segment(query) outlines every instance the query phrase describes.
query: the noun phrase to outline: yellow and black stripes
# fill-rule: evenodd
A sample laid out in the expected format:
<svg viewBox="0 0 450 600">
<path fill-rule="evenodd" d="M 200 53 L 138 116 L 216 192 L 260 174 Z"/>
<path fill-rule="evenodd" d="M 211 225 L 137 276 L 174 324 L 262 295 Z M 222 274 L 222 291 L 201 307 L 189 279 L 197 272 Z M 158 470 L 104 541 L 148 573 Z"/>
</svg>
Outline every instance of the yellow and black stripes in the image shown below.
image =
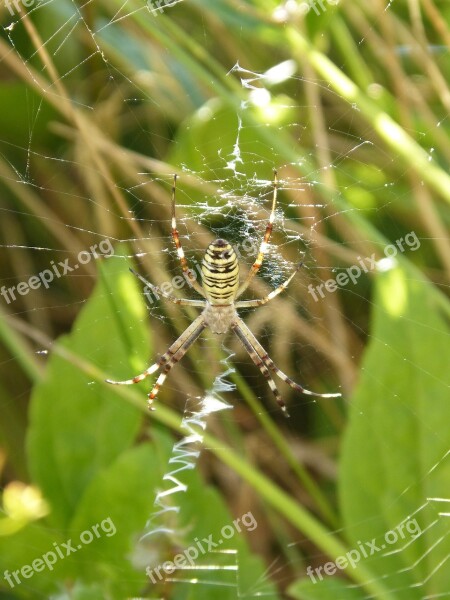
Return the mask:
<svg viewBox="0 0 450 600">
<path fill-rule="evenodd" d="M 202 267 L 202 283 L 203 289 L 208 300 L 212 305 L 227 305 L 234 301 L 239 284 L 239 267 L 236 254 L 231 245 L 226 241 L 221 239 L 217 239 L 209 245 L 204 256 Z"/>
</svg>

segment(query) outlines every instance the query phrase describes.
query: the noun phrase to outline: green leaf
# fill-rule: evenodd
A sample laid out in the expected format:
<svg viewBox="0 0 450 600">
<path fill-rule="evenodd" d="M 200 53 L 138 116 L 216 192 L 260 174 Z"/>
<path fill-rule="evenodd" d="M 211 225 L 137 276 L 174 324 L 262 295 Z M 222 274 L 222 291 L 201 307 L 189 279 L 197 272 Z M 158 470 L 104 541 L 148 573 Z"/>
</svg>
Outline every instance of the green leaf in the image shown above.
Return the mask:
<svg viewBox="0 0 450 600">
<path fill-rule="evenodd" d="M 367 595 L 364 590 L 353 587 L 350 587 L 351 584 L 335 577 L 326 578 L 324 574 L 325 578 L 321 580 L 316 577 L 314 582 L 310 579 L 304 578 L 291 585 L 288 590 L 289 596 L 297 600 L 335 600 L 339 599 L 346 600 L 363 600 L 367 599 Z"/>
<path fill-rule="evenodd" d="M 34 390 L 31 402 L 27 450 L 32 478 L 52 506 L 51 520 L 56 527 L 66 528 L 76 512 L 77 506 L 87 487 L 100 471 L 115 461 L 117 457 L 133 443 L 141 423 L 142 413 L 135 407 L 117 398 L 106 386 L 93 382 L 74 365 L 53 354 L 48 361 L 46 377 Z M 96 365 L 107 369 L 118 379 L 144 366 L 148 353 L 148 336 L 146 328 L 134 326 L 145 314 L 139 288 L 128 271 L 128 261 L 113 258 L 106 261 L 102 270 L 103 274 L 89 302 L 80 313 L 69 336 L 63 338 L 62 345 Z"/>
<path fill-rule="evenodd" d="M 103 597 L 122 599 L 130 595 L 137 595 L 147 582 L 144 568 L 137 571 L 132 564 L 131 559 L 134 543 L 143 529 L 154 502 L 155 490 L 161 479 L 166 464 L 167 456 L 161 460 L 161 451 L 153 445 L 143 444 L 123 453 L 115 463 L 98 475 L 88 488 L 79 504 L 77 512 L 70 526 L 74 541 L 79 539 L 82 532 L 90 532 L 84 536 L 87 541 L 93 536 L 92 541 L 83 545 L 72 564 L 72 574 L 84 582 L 103 582 Z"/>
<path fill-rule="evenodd" d="M 351 402 L 350 423 L 343 442 L 340 484 L 340 498 L 348 540 L 355 549 L 375 539 L 378 550 L 361 559 L 370 570 L 381 577 L 387 589 L 396 590 L 396 597 L 410 600 L 450 590 L 450 570 L 438 566 L 450 555 L 449 518 L 439 517 L 438 503 L 429 498 L 447 498 L 450 487 L 450 462 L 448 458 L 448 425 L 450 421 L 449 380 L 449 329 L 426 282 L 397 267 L 378 274 L 375 288 L 374 313 L 370 344 L 363 361 L 361 381 Z M 423 533 L 416 536 L 415 520 Z"/>
<path fill-rule="evenodd" d="M 55 589 L 54 579 L 58 578 L 63 580 L 68 574 L 69 561 L 60 561 L 48 567 L 44 563 L 34 565 L 41 570 L 30 572 L 26 565 L 32 567 L 35 559 L 41 559 L 45 553 L 53 552 L 55 549 L 53 544 L 64 540 L 58 531 L 47 528 L 41 523 L 32 523 L 11 536 L 0 537 L 0 570 L 2 577 L 0 584 L 2 590 L 8 590 L 12 595 L 6 597 L 23 598 L 36 598 L 30 590 L 39 591 L 40 595 L 47 595 Z M 20 571 L 25 567 L 25 574 L 31 577 L 24 577 Z M 48 561 L 52 563 L 52 558 L 48 555 Z"/>
</svg>

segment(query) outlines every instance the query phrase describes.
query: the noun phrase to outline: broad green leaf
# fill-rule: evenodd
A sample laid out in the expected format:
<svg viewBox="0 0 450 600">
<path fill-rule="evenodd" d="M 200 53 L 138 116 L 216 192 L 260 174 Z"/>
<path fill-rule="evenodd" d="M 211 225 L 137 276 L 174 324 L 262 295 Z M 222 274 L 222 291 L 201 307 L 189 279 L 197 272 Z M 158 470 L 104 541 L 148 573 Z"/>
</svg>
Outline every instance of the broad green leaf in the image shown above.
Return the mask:
<svg viewBox="0 0 450 600">
<path fill-rule="evenodd" d="M 156 486 L 160 483 L 167 457 L 161 460 L 161 453 L 154 445 L 142 444 L 123 453 L 114 464 L 100 473 L 87 489 L 79 504 L 76 514 L 69 528 L 73 535 L 74 543 L 79 544 L 80 536 L 83 532 L 89 532 L 84 539 L 89 543 L 83 543 L 72 564 L 72 576 L 84 582 L 103 582 L 102 591 L 104 597 L 121 599 L 130 595 L 137 595 L 146 584 L 145 570 L 133 568 L 131 558 L 135 544 L 153 507 Z"/>
<path fill-rule="evenodd" d="M 12 595 L 5 598 L 21 598 L 30 599 L 35 598 L 38 589 L 40 595 L 46 595 L 55 590 L 55 579 L 64 580 L 69 574 L 69 562 L 61 560 L 52 565 L 53 559 L 50 553 L 55 551 L 54 544 L 66 541 L 63 532 L 45 527 L 42 522 L 30 524 L 13 535 L 0 538 L 0 571 L 2 575 L 0 582 L 0 591 L 8 592 Z M 25 577 L 21 574 L 21 569 L 25 569 Z M 26 568 L 30 566 L 33 570 Z M 5 597 L 0 593 L 0 597 Z"/>
<path fill-rule="evenodd" d="M 396 598 L 422 598 L 429 594 L 447 593 L 450 588 L 450 570 L 440 564 L 450 554 L 449 519 L 439 515 L 439 503 L 430 498 L 449 498 L 450 482 L 450 463 L 448 457 L 450 409 L 449 328 L 430 292 L 427 283 L 397 267 L 378 274 L 375 287 L 374 312 L 369 347 L 364 358 L 360 383 L 351 401 L 349 426 L 343 443 L 340 484 L 340 497 L 346 534 L 350 545 L 355 549 L 375 539 L 378 550 L 361 559 L 376 576 L 382 577 L 385 588 L 396 591 Z M 419 536 L 414 519 L 423 533 Z M 443 512 L 449 512 L 447 503 Z"/>
<path fill-rule="evenodd" d="M 314 581 L 309 578 L 304 578 L 291 585 L 288 590 L 289 597 L 298 600 L 363 600 L 367 599 L 367 595 L 364 590 L 355 587 L 351 587 L 351 584 L 342 579 L 332 576 L 327 578 L 325 574 L 321 580 L 318 576 L 314 576 Z"/>
<path fill-rule="evenodd" d="M 52 507 L 51 521 L 60 528 L 65 528 L 76 513 L 77 506 L 86 489 L 101 470 L 114 462 L 118 456 L 132 444 L 142 420 L 142 413 L 136 408 L 121 400 L 102 382 L 93 382 L 74 365 L 56 355 L 50 355 L 45 380 L 35 388 L 31 401 L 27 450 L 33 482 L 40 487 Z M 80 313 L 70 335 L 58 341 L 68 349 L 119 379 L 144 366 L 148 356 L 148 335 L 145 327 L 135 327 L 145 314 L 139 287 L 130 276 L 127 261 L 113 257 L 105 262 L 101 277 L 90 300 Z"/>
</svg>

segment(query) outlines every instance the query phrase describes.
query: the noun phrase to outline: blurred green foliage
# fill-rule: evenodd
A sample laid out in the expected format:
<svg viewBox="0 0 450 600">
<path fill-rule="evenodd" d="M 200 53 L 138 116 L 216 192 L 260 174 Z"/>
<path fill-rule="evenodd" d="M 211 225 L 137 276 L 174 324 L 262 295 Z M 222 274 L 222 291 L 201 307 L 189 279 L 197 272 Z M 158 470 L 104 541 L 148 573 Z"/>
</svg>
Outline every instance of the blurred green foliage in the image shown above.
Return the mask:
<svg viewBox="0 0 450 600">
<path fill-rule="evenodd" d="M 314 3 L 305 17 L 299 2 L 206 0 L 179 2 L 158 12 L 140 2 L 54 0 L 29 7 L 0 8 L 0 94 L 1 284 L 6 289 L 86 249 L 104 239 L 114 240 L 115 256 L 90 262 L 13 302 L 0 298 L 1 405 L 0 438 L 4 513 L 0 520 L 0 573 L 13 572 L 110 517 L 117 531 L 102 536 L 14 587 L 0 579 L 1 598 L 211 598 L 255 597 L 416 599 L 448 593 L 449 576 L 443 565 L 449 552 L 446 521 L 438 511 L 436 498 L 448 499 L 449 302 L 445 292 L 450 278 L 449 77 L 450 6 L 441 1 L 366 2 Z M 274 239 L 280 246 L 280 255 L 270 255 L 255 293 L 264 294 L 285 269 L 274 261 L 280 256 L 293 264 L 304 251 L 306 268 L 277 304 L 245 317 L 281 368 L 312 390 L 343 390 L 344 402 L 304 403 L 284 389 L 293 417 L 285 424 L 258 375 L 235 345 L 233 410 L 217 414 L 198 466 L 182 476 L 188 490 L 177 497 L 176 536 L 155 537 L 151 561 L 164 562 L 205 536 L 219 537 L 221 528 L 251 510 L 259 527 L 228 540 L 221 555 L 206 556 L 199 566 L 219 564 L 195 583 L 189 570 L 185 582 L 150 585 L 137 541 L 151 513 L 181 429 L 179 414 L 165 406 L 171 402 L 182 411 L 186 397 L 201 397 L 220 372 L 223 350 L 211 342 L 195 347 L 172 374 L 150 421 L 145 413 L 145 384 L 131 391 L 106 386 L 104 377 L 124 378 L 141 371 L 192 320 L 193 313 L 152 306 L 149 320 L 141 288 L 128 271 L 130 257 L 139 258 L 142 270 L 155 284 L 172 278 L 178 263 L 168 251 L 170 184 L 173 172 L 182 173 L 178 192 L 181 228 L 188 257 L 199 256 L 211 236 L 225 230 L 235 242 L 245 234 L 259 240 L 267 215 L 254 200 L 270 197 L 272 168 L 278 167 L 282 186 Z M 342 571 L 314 582 L 307 574 L 368 541 L 378 540 L 414 515 L 423 533 Z M 421 247 L 378 263 L 378 268 L 316 303 L 306 291 L 309 284 L 322 285 L 366 257 L 384 258 L 383 249 L 413 230 Z"/>
</svg>

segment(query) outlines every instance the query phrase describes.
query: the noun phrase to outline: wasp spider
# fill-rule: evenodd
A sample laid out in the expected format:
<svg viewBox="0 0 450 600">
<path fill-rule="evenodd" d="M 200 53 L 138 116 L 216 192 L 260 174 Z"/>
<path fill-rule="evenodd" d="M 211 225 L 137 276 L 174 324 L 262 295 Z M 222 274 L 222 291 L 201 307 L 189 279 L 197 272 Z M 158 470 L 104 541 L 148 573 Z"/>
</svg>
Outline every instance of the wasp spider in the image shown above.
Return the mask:
<svg viewBox="0 0 450 600">
<path fill-rule="evenodd" d="M 294 389 L 304 394 L 324 398 L 340 397 L 339 393 L 320 394 L 308 390 L 291 379 L 275 365 L 259 342 L 238 314 L 237 309 L 242 308 L 257 307 L 265 304 L 285 290 L 302 264 L 301 262 L 288 279 L 264 298 L 260 299 L 236 301 L 247 288 L 261 266 L 270 238 L 274 222 L 278 185 L 277 172 L 274 170 L 273 197 L 271 212 L 257 257 L 244 281 L 239 284 L 239 267 L 235 251 L 226 240 L 217 239 L 208 246 L 202 262 L 202 283 L 199 284 L 185 257 L 177 228 L 175 212 L 175 194 L 177 177 L 175 174 L 172 190 L 172 235 L 184 275 L 188 283 L 203 299 L 180 299 L 166 293 L 158 287 L 153 285 L 136 272 L 130 269 L 142 282 L 156 293 L 178 305 L 203 308 L 202 312 L 158 360 L 142 373 L 128 380 L 122 381 L 106 380 L 111 384 L 129 385 L 138 383 L 161 368 L 159 376 L 148 396 L 149 407 L 152 411 L 152 403 L 172 367 L 181 359 L 207 326 L 216 334 L 224 334 L 230 329 L 236 334 L 253 361 L 266 379 L 278 403 L 285 415 L 289 416 L 284 402 L 271 376 L 271 371 Z"/>
</svg>

